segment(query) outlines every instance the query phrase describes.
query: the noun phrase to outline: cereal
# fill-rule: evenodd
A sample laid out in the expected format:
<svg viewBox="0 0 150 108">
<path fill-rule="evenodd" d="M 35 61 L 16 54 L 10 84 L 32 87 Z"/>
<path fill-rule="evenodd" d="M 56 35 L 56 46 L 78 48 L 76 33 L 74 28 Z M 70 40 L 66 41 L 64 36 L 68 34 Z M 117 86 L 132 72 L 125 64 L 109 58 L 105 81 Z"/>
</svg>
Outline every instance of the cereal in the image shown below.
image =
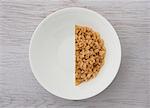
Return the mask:
<svg viewBox="0 0 150 108">
<path fill-rule="evenodd" d="M 99 33 L 92 30 L 91 28 L 84 26 L 75 25 L 75 53 L 76 57 L 75 74 L 75 82 L 77 86 L 83 82 L 88 81 L 91 79 L 95 78 L 99 72 L 101 67 L 103 66 L 105 57 L 106 51 L 104 44 L 104 42 L 101 38 Z"/>
</svg>

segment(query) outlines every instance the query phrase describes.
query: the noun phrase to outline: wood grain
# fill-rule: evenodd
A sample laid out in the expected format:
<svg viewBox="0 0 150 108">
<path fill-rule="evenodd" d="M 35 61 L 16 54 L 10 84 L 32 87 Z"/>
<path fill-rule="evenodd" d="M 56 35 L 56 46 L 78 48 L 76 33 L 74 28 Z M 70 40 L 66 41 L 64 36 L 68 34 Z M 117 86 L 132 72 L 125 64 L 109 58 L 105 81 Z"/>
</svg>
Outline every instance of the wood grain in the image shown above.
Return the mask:
<svg viewBox="0 0 150 108">
<path fill-rule="evenodd" d="M 139 1 L 135 0 L 130 0 L 124 1 L 118 0 L 111 1 L 113 0 L 93 0 L 95 1 L 89 0 L 29 0 L 0 0 L 0 108 L 150 108 L 150 42 L 150 0 L 144 0 Z M 106 17 L 112 24 L 116 30 L 119 36 L 121 42 L 122 50 L 122 61 L 120 69 L 118 75 L 114 81 L 105 91 L 98 95 L 92 98 L 80 101 L 70 101 L 59 98 L 52 95 L 39 85 L 32 73 L 29 65 L 28 54 L 29 43 L 33 32 L 42 19 L 46 17 L 49 14 L 59 9 L 72 6 L 85 7 L 96 11 Z"/>
</svg>

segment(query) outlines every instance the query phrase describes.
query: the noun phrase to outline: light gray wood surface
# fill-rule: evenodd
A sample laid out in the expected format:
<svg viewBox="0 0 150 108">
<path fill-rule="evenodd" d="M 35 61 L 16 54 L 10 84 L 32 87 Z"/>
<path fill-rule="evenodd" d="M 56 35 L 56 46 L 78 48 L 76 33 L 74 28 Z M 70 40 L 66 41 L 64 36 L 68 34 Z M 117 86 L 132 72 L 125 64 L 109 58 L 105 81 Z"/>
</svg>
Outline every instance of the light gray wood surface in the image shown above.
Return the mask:
<svg viewBox="0 0 150 108">
<path fill-rule="evenodd" d="M 0 108 L 150 108 L 150 42 L 150 0 L 143 1 L 131 0 L 114 1 L 106 0 L 94 0 L 52 0 L 0 0 Z M 98 95 L 92 98 L 84 100 L 78 101 L 70 101 L 59 98 L 54 96 L 41 87 L 32 74 L 31 69 L 29 64 L 28 55 L 29 43 L 33 32 L 39 23 L 49 14 L 59 9 L 74 6 L 89 8 L 96 11 L 106 17 L 112 24 L 116 30 L 119 36 L 121 42 L 122 50 L 122 63 L 116 78 L 110 86 L 104 91 Z"/>
</svg>

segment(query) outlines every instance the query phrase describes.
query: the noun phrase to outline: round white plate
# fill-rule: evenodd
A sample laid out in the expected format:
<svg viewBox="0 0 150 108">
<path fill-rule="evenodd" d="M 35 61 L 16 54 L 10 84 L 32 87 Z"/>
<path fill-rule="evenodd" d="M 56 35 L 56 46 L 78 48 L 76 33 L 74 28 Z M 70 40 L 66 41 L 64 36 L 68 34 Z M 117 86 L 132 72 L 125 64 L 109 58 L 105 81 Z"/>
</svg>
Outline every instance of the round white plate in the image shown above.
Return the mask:
<svg viewBox="0 0 150 108">
<path fill-rule="evenodd" d="M 29 57 L 32 70 L 35 77 L 38 81 L 46 90 L 55 95 L 62 98 L 73 100 L 79 100 L 88 98 L 96 95 L 104 90 L 112 82 L 116 75 L 118 71 L 120 65 L 121 59 L 121 48 L 119 39 L 113 27 L 104 17 L 97 13 L 93 11 L 83 8 L 71 7 L 73 8 L 68 8 L 62 9 L 51 14 L 44 19 L 38 26 L 33 34 L 30 45 L 29 53 Z M 106 56 L 105 63 L 101 70 L 96 78 L 89 81 L 78 86 L 75 86 L 75 32 L 74 34 L 76 24 L 92 27 L 95 31 L 99 32 L 104 40 L 106 48 Z"/>
</svg>

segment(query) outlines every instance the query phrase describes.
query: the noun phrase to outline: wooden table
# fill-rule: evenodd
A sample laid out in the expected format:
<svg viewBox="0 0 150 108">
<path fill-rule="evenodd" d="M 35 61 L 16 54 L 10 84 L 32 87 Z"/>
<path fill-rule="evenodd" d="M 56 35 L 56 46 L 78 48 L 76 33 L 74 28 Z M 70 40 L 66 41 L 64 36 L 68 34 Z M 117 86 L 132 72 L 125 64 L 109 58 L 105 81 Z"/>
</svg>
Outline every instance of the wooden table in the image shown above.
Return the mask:
<svg viewBox="0 0 150 108">
<path fill-rule="evenodd" d="M 94 0 L 29 0 L 0 0 L 0 108 L 150 108 L 150 0 L 141 1 L 133 0 Z M 39 23 L 49 14 L 59 9 L 73 6 L 82 7 L 91 9 L 98 12 L 109 20 L 116 30 L 119 36 L 121 42 L 122 50 L 122 61 L 121 66 L 119 72 L 117 76 L 111 85 L 104 91 L 98 95 L 92 98 L 84 100 L 78 101 L 70 101 L 59 98 L 54 96 L 48 92 L 37 82 L 32 73 L 29 63 L 28 55 L 29 43 L 33 32 Z"/>
</svg>

